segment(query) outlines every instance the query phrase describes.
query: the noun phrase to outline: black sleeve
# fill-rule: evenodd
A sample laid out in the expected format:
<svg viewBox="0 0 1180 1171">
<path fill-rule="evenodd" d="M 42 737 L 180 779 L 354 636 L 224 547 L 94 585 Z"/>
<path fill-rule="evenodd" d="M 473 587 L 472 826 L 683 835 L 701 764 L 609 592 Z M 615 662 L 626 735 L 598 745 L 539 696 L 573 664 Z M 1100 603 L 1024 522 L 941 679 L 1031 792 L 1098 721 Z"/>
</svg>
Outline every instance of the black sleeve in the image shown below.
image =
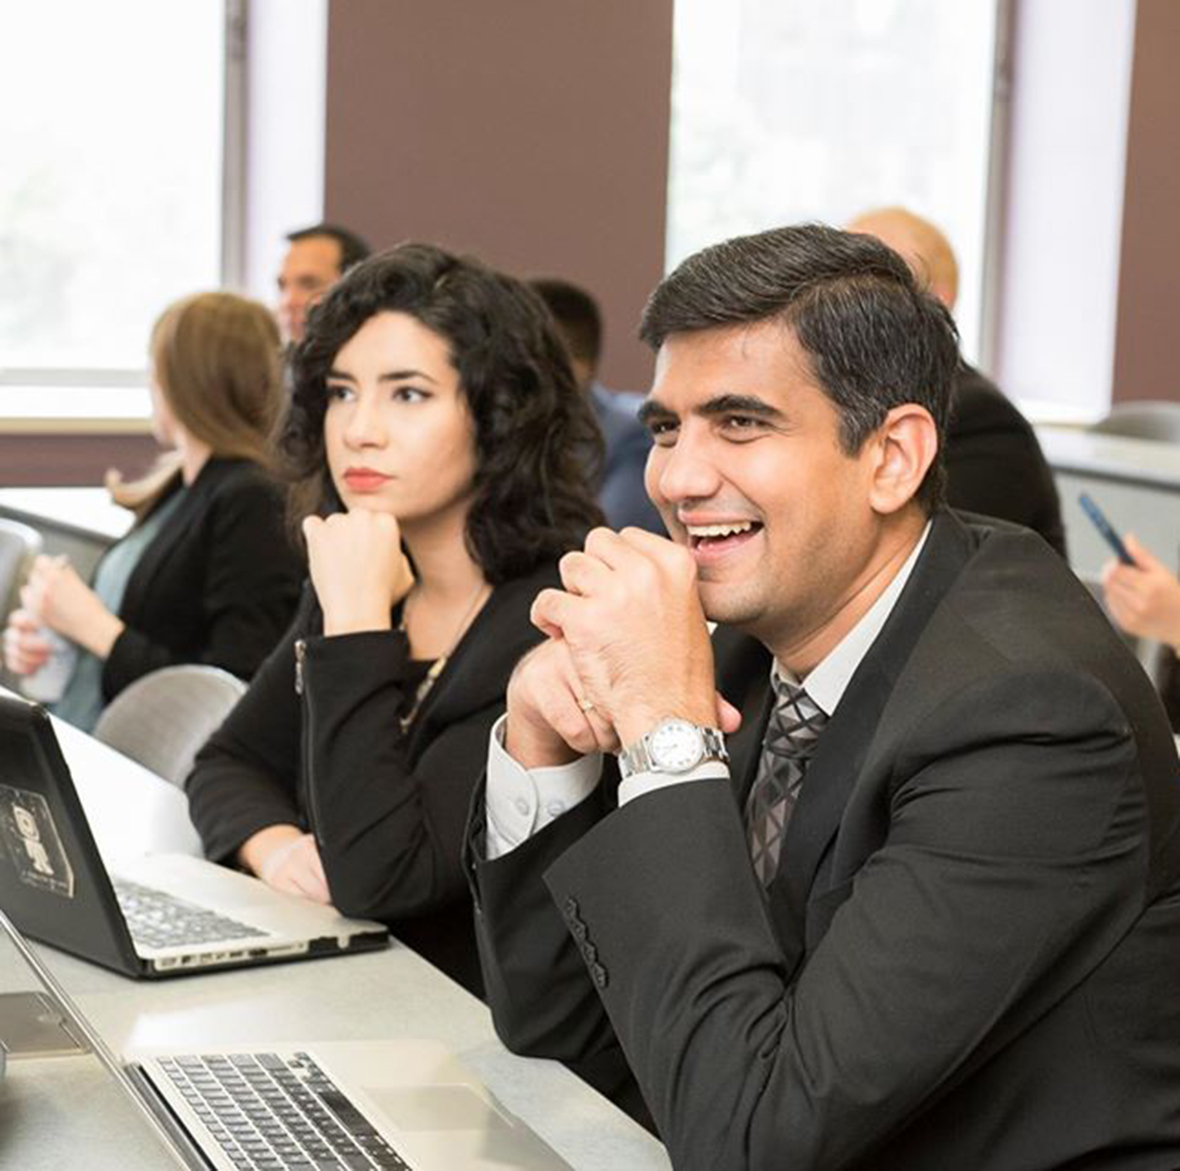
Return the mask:
<svg viewBox="0 0 1180 1171">
<path fill-rule="evenodd" d="M 303 573 L 298 555 L 283 530 L 281 502 L 273 485 L 260 476 L 252 475 L 225 482 L 213 500 L 204 525 L 208 549 L 202 560 L 204 574 L 199 584 L 204 627 L 199 646 L 192 651 L 177 651 L 155 634 L 128 625 L 118 636 L 104 664 L 102 686 L 107 701 L 145 673 L 178 663 L 197 662 L 218 666 L 245 680 L 251 678 L 290 620 L 296 602 Z"/>
<path fill-rule="evenodd" d="M 488 705 L 437 728 L 423 745 L 413 745 L 402 732 L 398 715 L 404 710 L 409 662 L 406 637 L 396 630 L 307 639 L 303 671 L 308 760 L 306 800 L 334 904 L 345 914 L 388 921 L 429 911 L 467 896 L 461 854 L 465 818 L 471 794 L 483 769 L 490 728 L 503 709 L 502 694 Z"/>
<path fill-rule="evenodd" d="M 190 815 L 201 837 L 207 857 L 220 862 L 232 862 L 239 848 L 251 835 L 273 824 L 292 824 L 306 828 L 297 797 L 301 724 L 300 704 L 295 689 L 295 641 L 307 633 L 313 604 L 310 589 L 290 630 L 260 668 L 245 695 L 199 753 L 187 783 Z"/>
</svg>

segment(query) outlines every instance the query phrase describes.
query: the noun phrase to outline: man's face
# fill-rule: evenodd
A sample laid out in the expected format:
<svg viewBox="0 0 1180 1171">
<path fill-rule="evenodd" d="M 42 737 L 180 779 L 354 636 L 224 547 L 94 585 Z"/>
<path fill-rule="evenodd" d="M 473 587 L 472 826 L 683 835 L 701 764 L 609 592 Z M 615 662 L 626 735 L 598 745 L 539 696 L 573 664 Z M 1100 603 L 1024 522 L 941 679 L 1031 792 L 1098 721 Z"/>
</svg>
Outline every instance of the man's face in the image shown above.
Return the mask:
<svg viewBox="0 0 1180 1171">
<path fill-rule="evenodd" d="M 298 342 L 303 338 L 308 310 L 341 276 L 341 249 L 339 243 L 330 237 L 316 236 L 292 242 L 282 264 L 277 280 L 278 294 L 278 321 L 285 341 Z"/>
<path fill-rule="evenodd" d="M 881 525 L 869 502 L 874 463 L 868 442 L 857 456 L 848 456 L 840 446 L 838 411 L 816 384 L 803 351 L 788 328 L 774 322 L 672 335 L 659 350 L 653 388 L 641 414 L 656 439 L 646 470 L 646 486 L 675 541 L 690 546 L 697 561 L 702 603 L 708 618 L 744 629 L 781 655 L 814 639 L 864 587 Z"/>
</svg>

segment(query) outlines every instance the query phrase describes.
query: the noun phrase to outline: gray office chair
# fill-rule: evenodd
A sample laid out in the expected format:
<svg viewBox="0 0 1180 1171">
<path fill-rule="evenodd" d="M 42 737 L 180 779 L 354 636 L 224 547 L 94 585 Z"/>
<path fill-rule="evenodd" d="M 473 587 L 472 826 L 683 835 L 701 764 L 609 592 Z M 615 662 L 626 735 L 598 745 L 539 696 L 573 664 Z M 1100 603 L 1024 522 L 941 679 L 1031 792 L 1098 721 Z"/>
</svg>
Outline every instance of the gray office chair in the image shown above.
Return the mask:
<svg viewBox="0 0 1180 1171">
<path fill-rule="evenodd" d="M 96 738 L 178 786 L 186 779 L 198 750 L 229 713 L 247 687 L 240 679 L 216 667 L 192 664 L 164 668 L 141 677 L 117 695 L 100 716 L 93 733 Z"/>
<path fill-rule="evenodd" d="M 32 527 L 12 519 L 0 517 L 0 604 L 3 608 L 0 618 L 0 624 L 9 612 L 19 604 L 18 590 L 26 577 L 33 558 L 42 550 L 42 536 Z"/>
<path fill-rule="evenodd" d="M 1165 442 L 1180 443 L 1180 402 L 1161 400 L 1137 400 L 1115 404 L 1106 418 L 1093 425 L 1090 430 L 1097 433 Z"/>
</svg>

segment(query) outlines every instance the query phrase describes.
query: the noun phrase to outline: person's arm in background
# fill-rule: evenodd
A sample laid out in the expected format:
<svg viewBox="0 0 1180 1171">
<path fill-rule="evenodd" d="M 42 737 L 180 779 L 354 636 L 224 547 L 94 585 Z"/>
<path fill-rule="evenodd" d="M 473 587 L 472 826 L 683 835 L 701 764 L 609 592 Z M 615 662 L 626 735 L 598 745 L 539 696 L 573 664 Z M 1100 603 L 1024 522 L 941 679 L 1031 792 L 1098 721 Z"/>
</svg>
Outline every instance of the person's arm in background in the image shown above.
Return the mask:
<svg viewBox="0 0 1180 1171">
<path fill-rule="evenodd" d="M 1180 582 L 1172 571 L 1130 533 L 1123 540 L 1135 563 L 1127 565 L 1113 559 L 1104 566 L 1102 577 L 1106 602 L 1112 617 L 1119 627 L 1131 634 L 1161 642 L 1176 650 L 1180 647 Z"/>
</svg>

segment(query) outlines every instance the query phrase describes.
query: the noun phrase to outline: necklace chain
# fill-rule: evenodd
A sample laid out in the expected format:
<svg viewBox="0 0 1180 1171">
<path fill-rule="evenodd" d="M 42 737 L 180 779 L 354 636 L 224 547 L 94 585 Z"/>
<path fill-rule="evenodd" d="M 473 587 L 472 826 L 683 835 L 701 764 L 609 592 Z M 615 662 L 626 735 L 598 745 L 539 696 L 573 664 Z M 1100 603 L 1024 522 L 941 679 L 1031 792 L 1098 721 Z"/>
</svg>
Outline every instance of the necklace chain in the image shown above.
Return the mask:
<svg viewBox="0 0 1180 1171">
<path fill-rule="evenodd" d="M 467 629 L 479 605 L 491 592 L 491 585 L 485 581 L 480 583 L 460 621 L 446 651 L 434 661 L 424 677 L 418 684 L 410 710 L 398 720 L 403 736 L 413 722 L 426 698 L 430 694 Z M 407 604 L 409 600 L 409 594 L 403 603 L 398 629 L 408 637 L 407 624 Z"/>
</svg>

